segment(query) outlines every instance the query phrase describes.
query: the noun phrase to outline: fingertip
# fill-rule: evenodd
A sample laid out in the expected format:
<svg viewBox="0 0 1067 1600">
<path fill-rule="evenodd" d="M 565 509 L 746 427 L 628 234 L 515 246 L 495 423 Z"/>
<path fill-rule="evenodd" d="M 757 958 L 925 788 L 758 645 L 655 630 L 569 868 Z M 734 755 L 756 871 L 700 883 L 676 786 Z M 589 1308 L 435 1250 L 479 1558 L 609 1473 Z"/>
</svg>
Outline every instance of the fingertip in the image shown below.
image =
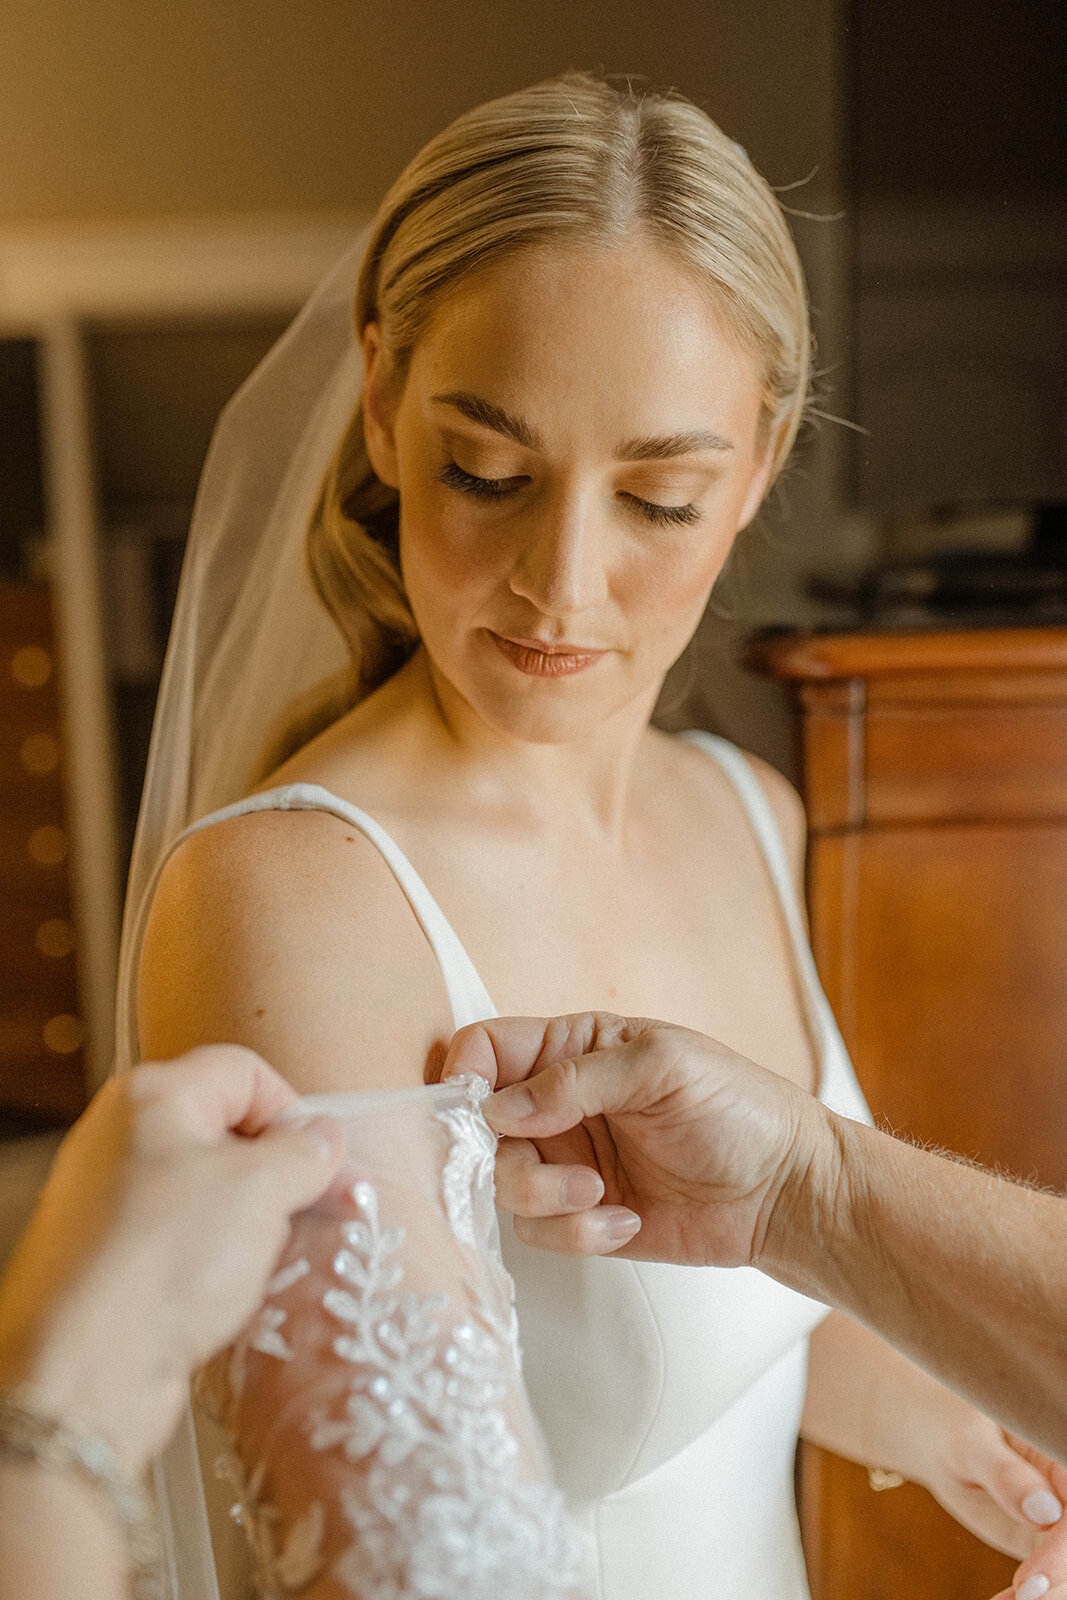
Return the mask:
<svg viewBox="0 0 1067 1600">
<path fill-rule="evenodd" d="M 605 1242 L 605 1247 L 608 1252 L 618 1249 L 634 1238 L 641 1228 L 641 1219 L 639 1215 L 624 1207 L 603 1207 L 589 1214 L 595 1221 L 595 1225 Z"/>
<path fill-rule="evenodd" d="M 317 1116 L 307 1122 L 299 1125 L 299 1131 L 311 1141 L 325 1167 L 335 1169 L 340 1163 L 346 1148 L 346 1139 L 343 1127 L 334 1119 L 327 1116 Z"/>
<path fill-rule="evenodd" d="M 497 1062 L 492 1042 L 483 1024 L 473 1022 L 456 1031 L 449 1043 L 441 1070 L 440 1081 L 444 1082 L 452 1078 L 473 1073 L 486 1079 L 491 1088 L 495 1088 L 497 1080 Z"/>
<path fill-rule="evenodd" d="M 1063 1513 L 1063 1505 L 1052 1491 L 1046 1488 L 1040 1488 L 1029 1492 L 1021 1502 L 1022 1513 L 1028 1520 L 1040 1527 L 1047 1527 L 1059 1521 Z"/>
<path fill-rule="evenodd" d="M 537 1108 L 533 1094 L 526 1085 L 520 1084 L 498 1091 L 483 1103 L 483 1112 L 490 1129 L 499 1134 L 508 1133 L 532 1116 Z"/>
</svg>

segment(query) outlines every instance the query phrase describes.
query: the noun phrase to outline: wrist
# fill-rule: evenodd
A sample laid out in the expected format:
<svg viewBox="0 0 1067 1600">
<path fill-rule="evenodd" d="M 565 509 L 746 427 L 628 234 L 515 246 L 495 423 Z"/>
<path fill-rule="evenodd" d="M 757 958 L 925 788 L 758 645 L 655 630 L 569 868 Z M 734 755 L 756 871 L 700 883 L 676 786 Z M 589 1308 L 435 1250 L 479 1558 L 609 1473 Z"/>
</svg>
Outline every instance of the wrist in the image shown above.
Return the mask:
<svg viewBox="0 0 1067 1600">
<path fill-rule="evenodd" d="M 125 1472 L 139 1478 L 166 1437 L 158 1420 L 164 1401 L 155 1397 L 161 1385 L 136 1376 L 136 1365 L 129 1350 L 120 1351 L 112 1338 L 109 1351 L 102 1349 L 98 1328 L 85 1329 L 76 1311 L 55 1306 L 44 1325 L 25 1325 L 0 1342 L 0 1390 L 32 1392 L 40 1409 L 104 1440 Z"/>
<path fill-rule="evenodd" d="M 793 1134 L 788 1153 L 781 1163 L 774 1192 L 768 1198 L 762 1237 L 752 1264 L 779 1281 L 816 1298 L 831 1300 L 836 1258 L 835 1242 L 854 1229 L 859 1207 L 855 1179 L 857 1164 L 849 1158 L 853 1125 L 810 1096 L 798 1097 Z"/>
<path fill-rule="evenodd" d="M 95 1501 L 93 1516 L 99 1525 L 110 1524 L 112 1537 L 120 1534 L 135 1600 L 159 1600 L 159 1546 L 153 1506 L 140 1477 L 132 1473 L 107 1440 L 80 1421 L 56 1413 L 49 1398 L 25 1383 L 13 1388 L 0 1388 L 0 1468 L 7 1473 L 41 1475 L 52 1484 L 52 1498 L 55 1493 L 80 1496 L 86 1509 Z"/>
</svg>

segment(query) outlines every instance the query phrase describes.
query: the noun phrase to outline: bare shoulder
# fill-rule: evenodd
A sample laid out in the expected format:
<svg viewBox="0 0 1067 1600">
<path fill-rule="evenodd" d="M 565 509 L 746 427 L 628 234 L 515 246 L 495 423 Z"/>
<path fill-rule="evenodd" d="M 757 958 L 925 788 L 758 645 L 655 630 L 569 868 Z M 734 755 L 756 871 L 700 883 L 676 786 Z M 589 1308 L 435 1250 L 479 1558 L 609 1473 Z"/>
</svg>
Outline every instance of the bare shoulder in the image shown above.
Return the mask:
<svg viewBox="0 0 1067 1600">
<path fill-rule="evenodd" d="M 746 758 L 765 793 L 776 819 L 795 878 L 800 879 L 804 868 L 807 834 L 807 822 L 803 801 L 794 786 L 773 765 L 746 751 Z"/>
<path fill-rule="evenodd" d="M 799 881 L 803 874 L 806 847 L 807 825 L 803 802 L 793 785 L 772 765 L 756 755 L 742 750 L 745 759 L 764 792 L 777 822 L 795 878 Z M 721 798 L 725 779 L 718 765 L 698 743 L 672 738 L 669 743 L 674 746 L 674 759 L 686 762 L 689 777 L 697 783 L 708 799 Z"/>
<path fill-rule="evenodd" d="M 187 838 L 168 861 L 156 890 L 142 948 L 137 989 L 141 1054 L 163 1059 L 201 1042 L 239 1042 L 258 1050 L 302 1092 L 422 1082 L 428 1055 L 452 1029 L 445 989 L 432 951 L 391 871 L 374 846 L 356 829 L 327 811 L 250 812 L 209 826 Z"/>
</svg>

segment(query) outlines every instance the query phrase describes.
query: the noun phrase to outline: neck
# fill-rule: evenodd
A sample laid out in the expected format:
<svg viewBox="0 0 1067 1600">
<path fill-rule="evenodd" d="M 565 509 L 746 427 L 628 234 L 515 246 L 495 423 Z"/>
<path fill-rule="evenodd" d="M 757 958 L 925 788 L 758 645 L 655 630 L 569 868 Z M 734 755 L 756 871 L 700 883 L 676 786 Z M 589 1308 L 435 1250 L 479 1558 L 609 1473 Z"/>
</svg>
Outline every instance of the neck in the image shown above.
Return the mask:
<svg viewBox="0 0 1067 1600">
<path fill-rule="evenodd" d="M 391 720 L 400 715 L 420 744 L 423 760 L 436 777 L 462 786 L 483 811 L 528 826 L 596 837 L 600 842 L 622 844 L 632 803 L 636 769 L 649 737 L 649 723 L 659 685 L 591 728 L 577 730 L 573 736 L 548 742 L 519 737 L 484 720 L 438 672 L 421 649 L 380 693 L 380 712 Z"/>
</svg>

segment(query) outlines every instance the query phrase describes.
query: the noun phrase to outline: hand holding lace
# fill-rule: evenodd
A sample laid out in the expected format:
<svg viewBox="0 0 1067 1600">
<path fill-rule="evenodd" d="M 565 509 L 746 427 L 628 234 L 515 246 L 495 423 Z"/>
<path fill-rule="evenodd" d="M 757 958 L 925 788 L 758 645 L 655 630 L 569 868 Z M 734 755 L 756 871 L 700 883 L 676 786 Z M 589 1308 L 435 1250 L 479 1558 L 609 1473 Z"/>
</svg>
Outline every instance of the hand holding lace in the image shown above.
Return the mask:
<svg viewBox="0 0 1067 1600">
<path fill-rule="evenodd" d="M 238 1493 L 240 1515 L 252 1543 L 262 1594 L 397 1600 L 408 1595 L 460 1600 L 548 1600 L 574 1591 L 578 1558 L 522 1392 L 509 1283 L 497 1257 L 492 1192 L 493 1139 L 474 1103 L 481 1093 L 462 1083 L 428 1090 L 343 1097 L 359 1110 L 348 1118 L 351 1167 L 320 1204 L 300 1217 L 262 1308 L 230 1351 L 206 1374 L 200 1390 L 221 1420 L 235 1449 L 224 1467 Z M 313 1103 L 318 1110 L 340 1110 L 333 1099 Z"/>
</svg>

